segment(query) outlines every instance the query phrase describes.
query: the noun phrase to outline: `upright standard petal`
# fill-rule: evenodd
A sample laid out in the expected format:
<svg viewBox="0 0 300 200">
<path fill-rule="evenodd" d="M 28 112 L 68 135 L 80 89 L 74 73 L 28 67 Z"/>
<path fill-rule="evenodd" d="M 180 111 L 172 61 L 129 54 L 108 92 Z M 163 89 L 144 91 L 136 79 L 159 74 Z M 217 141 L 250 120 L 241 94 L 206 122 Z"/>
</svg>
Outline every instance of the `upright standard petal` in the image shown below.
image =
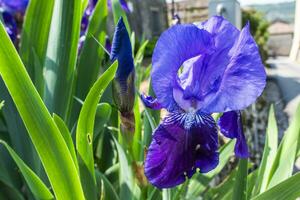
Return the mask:
<svg viewBox="0 0 300 200">
<path fill-rule="evenodd" d="M 220 118 L 218 124 L 220 128 L 221 133 L 225 136 L 232 139 L 236 139 L 235 152 L 236 157 L 245 158 L 249 157 L 249 154 L 246 140 L 243 131 L 242 120 L 240 111 L 231 111 L 229 112 L 225 112 Z"/>
<path fill-rule="evenodd" d="M 240 34 L 238 39 L 235 44 L 228 53 L 230 56 L 230 62 L 226 68 L 222 77 L 219 87 L 218 91 L 214 94 L 206 98 L 205 105 L 205 111 L 209 113 L 218 112 L 225 112 L 235 110 L 241 110 L 253 103 L 261 94 L 266 84 L 266 73 L 260 57 L 259 50 L 255 42 L 250 33 L 249 28 L 249 23 L 243 29 Z"/>
<path fill-rule="evenodd" d="M 164 120 L 155 131 L 152 142 L 149 147 L 145 162 L 145 174 L 150 182 L 158 188 L 167 188 L 175 186 L 184 182 L 187 178 L 191 178 L 198 167 L 201 173 L 205 173 L 215 168 L 218 164 L 218 155 L 217 151 L 218 145 L 218 139 L 216 126 L 214 121 L 211 116 L 202 114 L 172 113 L 164 119 Z"/>
<path fill-rule="evenodd" d="M 199 29 L 197 26 L 191 24 L 189 25 L 177 25 L 173 26 L 163 33 L 159 39 L 154 50 L 152 61 L 153 66 L 151 74 L 152 80 L 152 86 L 158 100 L 162 105 L 164 107 L 170 111 L 173 111 L 175 106 L 177 105 L 173 97 L 173 88 L 175 88 L 177 84 L 177 74 L 179 69 L 185 61 L 197 56 L 204 54 L 211 54 L 214 50 L 214 46 L 213 41 L 211 35 L 207 31 Z"/>
</svg>

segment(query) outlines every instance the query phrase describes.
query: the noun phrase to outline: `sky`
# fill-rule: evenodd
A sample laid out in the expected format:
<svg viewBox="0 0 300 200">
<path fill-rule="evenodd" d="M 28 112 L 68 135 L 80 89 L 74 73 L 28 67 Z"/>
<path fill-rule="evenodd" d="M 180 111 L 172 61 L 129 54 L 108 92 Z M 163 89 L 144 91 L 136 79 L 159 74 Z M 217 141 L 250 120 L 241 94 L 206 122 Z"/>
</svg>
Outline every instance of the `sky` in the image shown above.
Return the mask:
<svg viewBox="0 0 300 200">
<path fill-rule="evenodd" d="M 263 4 L 276 3 L 287 2 L 296 1 L 294 0 L 238 0 L 241 4 L 242 6 L 254 4 Z M 171 2 L 171 0 L 167 0 L 167 2 Z M 174 0 L 177 1 L 183 1 L 181 0 Z"/>
</svg>

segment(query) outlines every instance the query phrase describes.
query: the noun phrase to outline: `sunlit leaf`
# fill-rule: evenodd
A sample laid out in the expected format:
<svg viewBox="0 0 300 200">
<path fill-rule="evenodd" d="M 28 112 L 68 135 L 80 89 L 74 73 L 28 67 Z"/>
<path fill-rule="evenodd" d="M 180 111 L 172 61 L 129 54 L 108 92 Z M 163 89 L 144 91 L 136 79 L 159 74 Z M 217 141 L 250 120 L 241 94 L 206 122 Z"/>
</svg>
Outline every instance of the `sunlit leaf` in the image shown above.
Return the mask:
<svg viewBox="0 0 300 200">
<path fill-rule="evenodd" d="M 94 126 L 97 107 L 103 92 L 114 77 L 118 66 L 118 64 L 116 60 L 102 75 L 95 83 L 89 92 L 85 100 L 80 113 L 77 126 L 76 135 L 76 146 L 78 153 L 78 159 L 80 172 L 81 176 L 81 180 L 85 193 L 87 199 L 91 199 L 95 198 L 96 190 L 96 183 L 94 166 L 93 143 Z"/>
<path fill-rule="evenodd" d="M 258 194 L 266 190 L 272 165 L 276 156 L 277 149 L 278 143 L 278 132 L 276 120 L 274 112 L 274 108 L 273 104 L 270 108 L 267 128 L 266 137 L 263 156 L 262 159 L 259 169 L 258 175 L 254 192 L 254 195 Z"/>
<path fill-rule="evenodd" d="M 66 144 L 58 129 L 53 121 L 51 116 L 31 81 L 21 60 L 2 24 L 0 26 L 0 37 L 1 41 L 0 46 L 0 73 L 11 95 L 22 118 L 35 147 L 41 159 L 55 194 L 56 199 L 84 199 L 84 198 L 78 174 Z"/>
<path fill-rule="evenodd" d="M 44 73 L 45 82 L 44 101 L 50 113 L 55 113 L 60 116 L 63 120 L 68 121 L 70 112 L 69 112 L 73 89 L 73 83 L 76 65 L 78 44 L 80 31 L 81 13 L 81 0 L 55 0 L 52 19 L 50 28 L 48 44 L 46 53 L 46 57 Z"/>
<path fill-rule="evenodd" d="M 289 178 L 270 189 L 252 199 L 253 200 L 295 200 L 296 198 L 300 196 L 300 183 L 299 185 L 300 179 L 300 173 L 298 173 Z"/>
<path fill-rule="evenodd" d="M 58 115 L 54 114 L 53 115 L 53 119 L 57 126 L 67 145 L 73 160 L 73 161 L 77 168 L 78 168 L 78 164 L 76 154 L 75 148 L 72 139 L 71 134 L 68 128 L 65 123 Z"/>
<path fill-rule="evenodd" d="M 300 128 L 300 105 L 299 105 L 295 113 L 294 118 L 291 123 L 289 127 L 285 133 L 277 153 L 271 169 L 270 171 L 268 188 L 270 188 L 276 185 L 291 176 L 293 171 L 294 166 L 294 162 L 296 158 Z"/>
</svg>

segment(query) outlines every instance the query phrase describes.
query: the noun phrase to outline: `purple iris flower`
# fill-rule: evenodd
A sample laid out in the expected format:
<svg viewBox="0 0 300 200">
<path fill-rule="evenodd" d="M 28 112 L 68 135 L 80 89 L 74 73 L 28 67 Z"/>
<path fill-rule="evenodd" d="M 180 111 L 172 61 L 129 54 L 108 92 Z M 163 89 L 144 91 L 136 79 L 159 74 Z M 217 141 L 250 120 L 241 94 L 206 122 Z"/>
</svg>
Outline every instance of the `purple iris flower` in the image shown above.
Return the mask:
<svg viewBox="0 0 300 200">
<path fill-rule="evenodd" d="M 0 0 L 0 5 L 3 9 L 12 13 L 13 13 L 13 14 L 18 12 L 24 14 L 28 4 L 29 0 Z"/>
<path fill-rule="evenodd" d="M 128 13 L 131 12 L 126 1 L 127 0 L 119 0 L 121 6 L 124 11 Z M 112 10 L 112 2 L 111 1 L 113 0 L 108 0 L 107 3 L 109 9 Z"/>
<path fill-rule="evenodd" d="M 110 61 L 118 60 L 118 67 L 113 84 L 113 96 L 118 108 L 122 115 L 126 116 L 130 112 L 132 111 L 134 104 L 135 89 L 134 85 L 135 73 L 134 68 L 134 64 L 130 39 L 126 27 L 124 23 L 123 18 L 120 18 L 118 22 L 116 27 L 112 44 L 111 50 Z"/>
<path fill-rule="evenodd" d="M 215 16 L 199 24 L 179 25 L 173 26 L 163 33 L 159 39 L 154 50 L 152 61 L 153 66 L 151 74 L 153 91 L 158 99 L 142 96 L 146 106 L 156 108 L 161 107 L 167 109 L 169 114 L 156 129 L 145 160 L 145 174 L 150 182 L 158 188 L 169 188 L 182 183 L 199 169 L 200 173 L 209 172 L 217 166 L 219 161 L 218 146 L 218 130 L 217 125 L 211 115 L 213 113 L 224 113 L 219 122 L 221 132 L 227 137 L 237 139 L 235 150 L 236 156 L 244 158 L 248 156 L 248 150 L 241 124 L 241 116 L 238 110 L 242 110 L 255 101 L 262 92 L 266 83 L 266 74 L 259 53 L 258 47 L 250 33 L 248 24 L 240 31 L 222 17 Z"/>
</svg>

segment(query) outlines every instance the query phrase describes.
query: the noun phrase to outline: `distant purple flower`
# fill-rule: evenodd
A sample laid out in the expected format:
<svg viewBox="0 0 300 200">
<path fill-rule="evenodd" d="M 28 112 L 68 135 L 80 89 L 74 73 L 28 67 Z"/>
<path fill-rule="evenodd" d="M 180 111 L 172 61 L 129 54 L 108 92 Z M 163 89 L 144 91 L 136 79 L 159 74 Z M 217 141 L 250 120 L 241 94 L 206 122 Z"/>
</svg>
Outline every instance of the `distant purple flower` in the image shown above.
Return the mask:
<svg viewBox="0 0 300 200">
<path fill-rule="evenodd" d="M 29 0 L 0 0 L 0 7 L 4 8 L 3 9 L 12 13 L 16 13 L 19 12 L 24 14 L 28 4 Z"/>
<path fill-rule="evenodd" d="M 18 27 L 13 15 L 9 12 L 5 11 L 3 13 L 2 11 L 2 16 L 5 26 L 6 30 L 12 41 L 16 41 L 18 33 Z"/>
<path fill-rule="evenodd" d="M 124 11 L 128 13 L 131 12 L 126 1 L 127 0 L 119 0 L 121 6 Z M 112 10 L 112 2 L 111 1 L 113 0 L 108 0 L 107 3 L 109 9 Z"/>
<path fill-rule="evenodd" d="M 163 33 L 159 39 L 154 50 L 152 61 L 153 66 L 151 74 L 153 89 L 157 99 L 147 97 L 142 99 L 147 107 L 162 107 L 168 110 L 169 114 L 156 129 L 145 160 L 145 174 L 150 182 L 159 188 L 170 188 L 182 183 L 196 172 L 197 167 L 203 173 L 209 172 L 217 166 L 219 162 L 217 125 L 211 115 L 213 113 L 224 113 L 219 122 L 221 132 L 227 137 L 237 139 L 235 150 L 236 156 L 244 158 L 248 156 L 247 144 L 242 129 L 241 116 L 238 110 L 242 110 L 255 101 L 262 92 L 266 83 L 266 74 L 260 57 L 258 48 L 250 33 L 248 24 L 240 31 L 222 17 L 215 16 L 197 25 L 175 25 Z"/>
<path fill-rule="evenodd" d="M 16 42 L 21 27 L 18 27 L 18 24 L 22 23 L 23 18 L 23 14 L 24 16 L 29 1 L 27 0 L 0 0 L 0 12 L 2 16 L 6 30 L 8 34 L 13 42 Z"/>
</svg>

